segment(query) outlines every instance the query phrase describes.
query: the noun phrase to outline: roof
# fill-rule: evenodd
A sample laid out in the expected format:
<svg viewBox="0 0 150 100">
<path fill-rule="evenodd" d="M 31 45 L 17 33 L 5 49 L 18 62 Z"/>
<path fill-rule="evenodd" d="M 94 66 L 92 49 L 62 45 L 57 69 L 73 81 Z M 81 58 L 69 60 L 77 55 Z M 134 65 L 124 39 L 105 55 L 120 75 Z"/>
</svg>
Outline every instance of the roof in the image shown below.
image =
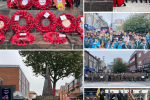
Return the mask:
<svg viewBox="0 0 150 100">
<path fill-rule="evenodd" d="M 0 65 L 0 67 L 21 67 L 18 65 Z"/>
<path fill-rule="evenodd" d="M 29 91 L 30 94 L 35 94 L 37 93 L 33 91 Z"/>
</svg>

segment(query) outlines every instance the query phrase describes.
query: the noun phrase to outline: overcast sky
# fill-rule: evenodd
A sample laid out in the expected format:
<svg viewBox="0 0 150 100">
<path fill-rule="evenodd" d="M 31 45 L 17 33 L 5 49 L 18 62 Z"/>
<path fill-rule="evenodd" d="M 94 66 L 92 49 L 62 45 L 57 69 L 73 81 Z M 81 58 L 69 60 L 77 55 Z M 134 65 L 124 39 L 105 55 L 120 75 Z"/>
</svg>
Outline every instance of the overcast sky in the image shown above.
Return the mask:
<svg viewBox="0 0 150 100">
<path fill-rule="evenodd" d="M 125 20 L 129 15 L 134 14 L 136 13 L 113 13 L 113 17 L 113 21 L 115 21 L 115 19 L 124 19 Z M 99 16 L 103 16 L 103 18 L 108 24 L 109 26 L 111 23 L 111 15 L 112 13 L 99 13 Z"/>
<path fill-rule="evenodd" d="M 123 59 L 123 61 L 124 61 L 128 62 L 130 57 L 134 51 L 135 50 L 126 51 L 128 50 L 124 51 L 115 51 L 117 50 L 113 51 L 101 51 L 95 50 L 97 51 L 90 50 L 86 50 L 89 51 L 92 55 L 97 56 L 97 59 L 99 57 L 102 61 L 104 55 L 105 57 L 105 63 L 107 64 L 114 61 L 113 60 L 113 59 L 119 57 Z"/>
<path fill-rule="evenodd" d="M 0 64 L 15 65 L 20 65 L 20 66 L 28 80 L 30 84 L 30 91 L 35 91 L 38 95 L 42 95 L 43 88 L 44 82 L 44 77 L 40 76 L 37 77 L 33 76 L 32 69 L 33 68 L 26 67 L 22 60 L 22 58 L 19 54 L 17 50 L 13 50 L 15 51 L 11 50 L 11 51 L 6 50 L 2 51 L 1 49 L 0 54 Z M 67 78 L 63 78 L 63 80 L 61 79 L 57 82 L 56 87 L 56 89 L 60 89 L 60 86 L 65 85 L 66 82 L 69 83 L 75 78 L 71 76 L 72 77 Z"/>
</svg>

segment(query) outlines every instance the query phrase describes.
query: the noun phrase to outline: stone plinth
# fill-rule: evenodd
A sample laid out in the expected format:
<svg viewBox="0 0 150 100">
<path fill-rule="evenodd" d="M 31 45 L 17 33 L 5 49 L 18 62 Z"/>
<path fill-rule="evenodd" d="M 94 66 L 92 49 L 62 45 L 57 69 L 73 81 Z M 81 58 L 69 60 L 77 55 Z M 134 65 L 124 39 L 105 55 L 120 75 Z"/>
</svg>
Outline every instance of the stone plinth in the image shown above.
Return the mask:
<svg viewBox="0 0 150 100">
<path fill-rule="evenodd" d="M 107 0 L 85 0 L 84 3 L 84 9 L 85 13 L 87 10 L 87 12 L 92 11 L 113 11 L 113 1 L 111 0 L 105 1 Z"/>
</svg>

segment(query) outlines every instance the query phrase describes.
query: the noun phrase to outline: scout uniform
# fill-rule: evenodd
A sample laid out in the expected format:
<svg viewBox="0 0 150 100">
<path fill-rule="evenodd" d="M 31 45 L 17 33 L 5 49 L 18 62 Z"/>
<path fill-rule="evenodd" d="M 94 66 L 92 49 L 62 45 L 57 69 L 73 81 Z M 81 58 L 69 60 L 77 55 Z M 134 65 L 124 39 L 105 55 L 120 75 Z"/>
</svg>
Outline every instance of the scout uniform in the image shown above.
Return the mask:
<svg viewBox="0 0 150 100">
<path fill-rule="evenodd" d="M 142 43 L 141 43 L 139 47 L 141 49 L 147 49 L 147 45 Z"/>
</svg>

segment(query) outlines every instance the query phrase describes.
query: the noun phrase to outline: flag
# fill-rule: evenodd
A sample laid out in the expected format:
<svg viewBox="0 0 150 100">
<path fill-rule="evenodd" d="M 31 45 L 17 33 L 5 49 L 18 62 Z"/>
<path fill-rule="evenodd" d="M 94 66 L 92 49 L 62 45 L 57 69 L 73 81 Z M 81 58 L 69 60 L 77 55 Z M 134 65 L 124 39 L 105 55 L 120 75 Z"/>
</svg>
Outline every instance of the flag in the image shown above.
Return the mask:
<svg viewBox="0 0 150 100">
<path fill-rule="evenodd" d="M 111 25 L 110 30 L 113 30 L 112 26 L 112 22 Z"/>
<path fill-rule="evenodd" d="M 96 95 L 96 96 L 100 98 L 99 92 L 100 94 L 100 88 L 98 88 Z"/>
</svg>

